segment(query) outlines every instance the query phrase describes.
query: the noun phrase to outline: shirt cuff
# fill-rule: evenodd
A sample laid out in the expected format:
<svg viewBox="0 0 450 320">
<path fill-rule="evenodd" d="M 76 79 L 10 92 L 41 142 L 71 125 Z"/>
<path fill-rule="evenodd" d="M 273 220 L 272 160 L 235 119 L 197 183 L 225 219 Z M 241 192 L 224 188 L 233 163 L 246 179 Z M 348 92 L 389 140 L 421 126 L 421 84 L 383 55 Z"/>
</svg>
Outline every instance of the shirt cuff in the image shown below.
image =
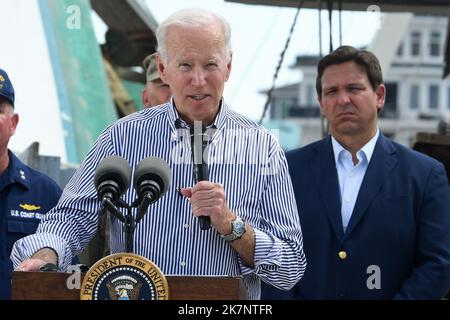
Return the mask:
<svg viewBox="0 0 450 320">
<path fill-rule="evenodd" d="M 31 258 L 33 254 L 41 249 L 45 248 L 49 248 L 54 249 L 58 256 L 58 264 L 59 268 L 63 271 L 70 265 L 72 257 L 65 240 L 63 238 L 47 233 L 40 233 L 38 234 L 33 234 L 18 240 L 14 245 L 10 257 L 13 263 L 14 269 L 23 261 Z"/>
<path fill-rule="evenodd" d="M 282 246 L 281 241 L 257 229 L 254 229 L 255 237 L 255 245 L 254 262 L 255 268 L 250 268 L 244 264 L 241 258 L 239 258 L 240 267 L 243 275 L 249 275 L 255 273 L 259 275 L 268 272 L 276 271 L 281 265 L 280 260 L 280 254 Z"/>
</svg>

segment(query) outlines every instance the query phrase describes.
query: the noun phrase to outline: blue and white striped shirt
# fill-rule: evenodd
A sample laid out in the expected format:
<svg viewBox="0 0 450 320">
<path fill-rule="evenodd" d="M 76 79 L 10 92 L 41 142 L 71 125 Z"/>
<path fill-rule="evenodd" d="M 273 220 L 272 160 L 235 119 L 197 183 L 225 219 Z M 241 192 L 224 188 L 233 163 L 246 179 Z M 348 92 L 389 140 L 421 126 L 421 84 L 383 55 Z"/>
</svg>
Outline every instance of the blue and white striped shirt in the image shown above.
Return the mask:
<svg viewBox="0 0 450 320">
<path fill-rule="evenodd" d="M 214 123 L 216 127 L 209 146 L 209 181 L 223 184 L 229 208 L 253 227 L 255 231 L 254 269 L 248 268 L 229 244 L 225 242 L 213 228 L 205 231 L 200 230 L 198 219 L 193 216 L 189 201 L 176 192 L 176 187 L 189 187 L 194 185 L 194 178 L 189 133 L 186 123 L 180 119 L 181 129 L 174 127 L 178 115 L 171 102 L 154 108 L 146 109 L 121 119 L 104 130 L 65 189 L 59 203 L 43 219 L 36 234 L 23 238 L 15 244 L 11 257 L 15 266 L 43 247 L 51 247 L 57 251 L 61 270 L 67 268 L 73 256 L 79 254 L 95 233 L 98 220 L 97 212 L 100 205 L 93 182 L 95 169 L 100 161 L 107 156 L 117 155 L 126 159 L 134 170 L 139 161 L 150 156 L 163 158 L 172 169 L 172 180 L 168 193 L 150 207 L 145 216 L 137 226 L 133 242 L 134 252 L 149 259 L 158 265 L 165 275 L 206 275 L 243 276 L 251 299 L 258 299 L 260 295 L 260 278 L 282 289 L 288 289 L 300 280 L 306 265 L 302 244 L 302 234 L 296 204 L 284 154 L 275 138 L 257 124 L 232 111 L 223 103 Z M 125 252 L 122 223 L 111 215 L 111 253 Z M 132 186 L 122 198 L 129 204 L 138 196 Z"/>
</svg>

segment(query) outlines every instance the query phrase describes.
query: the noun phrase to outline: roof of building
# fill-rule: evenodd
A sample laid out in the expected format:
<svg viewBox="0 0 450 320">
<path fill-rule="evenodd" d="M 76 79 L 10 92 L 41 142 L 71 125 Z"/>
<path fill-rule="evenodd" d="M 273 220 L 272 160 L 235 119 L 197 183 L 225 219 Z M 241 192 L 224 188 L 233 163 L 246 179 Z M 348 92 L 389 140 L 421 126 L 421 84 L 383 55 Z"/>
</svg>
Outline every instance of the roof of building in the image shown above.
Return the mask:
<svg viewBox="0 0 450 320">
<path fill-rule="evenodd" d="M 406 11 L 418 14 L 445 16 L 448 14 L 448 9 L 450 5 L 450 0 L 409 0 L 407 7 L 404 0 L 383 0 L 378 8 L 385 12 L 404 12 Z M 299 1 L 297 0 L 224 0 L 228 2 L 234 2 L 246 4 L 275 6 L 286 7 L 298 7 Z M 359 0 L 342 0 L 342 10 L 367 11 L 372 6 L 377 4 L 373 1 Z M 318 0 L 305 0 L 303 4 L 303 8 L 318 9 Z M 337 4 L 335 4 L 335 9 L 337 9 Z M 375 6 L 372 10 L 376 10 Z"/>
</svg>

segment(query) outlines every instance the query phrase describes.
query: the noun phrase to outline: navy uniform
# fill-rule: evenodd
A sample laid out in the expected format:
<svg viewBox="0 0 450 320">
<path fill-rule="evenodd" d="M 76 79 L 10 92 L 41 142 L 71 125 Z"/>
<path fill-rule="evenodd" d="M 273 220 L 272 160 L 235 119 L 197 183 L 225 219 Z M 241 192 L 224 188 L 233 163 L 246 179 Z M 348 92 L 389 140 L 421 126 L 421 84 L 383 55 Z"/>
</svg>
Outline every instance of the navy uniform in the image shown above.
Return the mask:
<svg viewBox="0 0 450 320">
<path fill-rule="evenodd" d="M 0 245 L 1 249 L 0 264 L 0 299 L 10 299 L 11 284 L 12 264 L 9 257 L 14 243 L 19 239 L 35 232 L 40 221 L 45 213 L 55 206 L 62 192 L 60 188 L 52 179 L 41 173 L 25 165 L 10 151 L 8 151 L 10 162 L 7 170 L 0 175 L 0 212 L 1 216 L 0 223 L 1 230 L 0 235 Z"/>
<path fill-rule="evenodd" d="M 31 234 L 35 233 L 39 223 L 45 213 L 55 206 L 61 194 L 61 189 L 52 179 L 22 163 L 13 153 L 6 148 L 10 138 L 14 134 L 18 119 L 17 115 L 9 118 L 3 113 L 5 108 L 5 101 L 14 108 L 15 92 L 7 73 L 0 68 L 0 158 L 4 164 L 0 172 L 0 299 L 9 299 L 11 292 L 12 263 L 10 257 L 13 245 L 17 240 Z"/>
</svg>

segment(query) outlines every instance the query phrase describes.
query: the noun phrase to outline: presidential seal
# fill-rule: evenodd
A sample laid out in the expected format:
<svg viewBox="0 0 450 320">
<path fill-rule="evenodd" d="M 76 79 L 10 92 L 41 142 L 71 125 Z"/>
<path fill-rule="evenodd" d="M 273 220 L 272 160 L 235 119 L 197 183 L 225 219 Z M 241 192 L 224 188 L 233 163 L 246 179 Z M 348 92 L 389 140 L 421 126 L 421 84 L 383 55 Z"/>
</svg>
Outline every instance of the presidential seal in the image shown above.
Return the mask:
<svg viewBox="0 0 450 320">
<path fill-rule="evenodd" d="M 144 257 L 129 253 L 118 253 L 103 258 L 93 265 L 86 274 L 81 287 L 80 296 L 81 300 L 168 300 L 169 296 L 169 290 L 167 281 L 164 275 L 154 263 Z"/>
</svg>

